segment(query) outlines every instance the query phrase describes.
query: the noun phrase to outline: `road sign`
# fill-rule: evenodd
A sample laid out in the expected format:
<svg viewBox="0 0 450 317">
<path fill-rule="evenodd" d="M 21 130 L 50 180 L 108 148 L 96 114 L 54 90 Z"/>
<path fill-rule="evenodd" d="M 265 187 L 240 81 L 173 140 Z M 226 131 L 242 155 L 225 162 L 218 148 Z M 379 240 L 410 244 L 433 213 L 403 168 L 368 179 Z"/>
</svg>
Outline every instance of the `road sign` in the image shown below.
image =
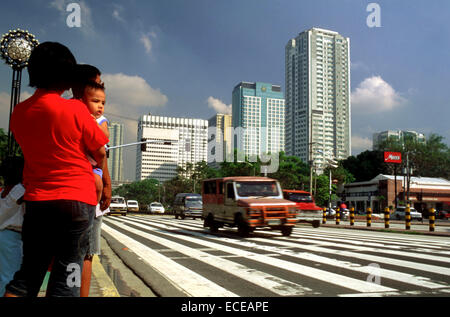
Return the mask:
<svg viewBox="0 0 450 317">
<path fill-rule="evenodd" d="M 400 163 L 402 162 L 401 153 L 399 152 L 384 152 L 384 162 L 387 163 Z"/>
</svg>

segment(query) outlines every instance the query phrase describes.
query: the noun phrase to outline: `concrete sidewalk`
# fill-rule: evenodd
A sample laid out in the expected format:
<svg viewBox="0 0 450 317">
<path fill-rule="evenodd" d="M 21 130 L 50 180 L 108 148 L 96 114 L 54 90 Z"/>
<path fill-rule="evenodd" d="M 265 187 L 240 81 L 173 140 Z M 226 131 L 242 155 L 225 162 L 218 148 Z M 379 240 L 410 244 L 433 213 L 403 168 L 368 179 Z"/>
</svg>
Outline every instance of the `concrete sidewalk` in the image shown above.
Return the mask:
<svg viewBox="0 0 450 317">
<path fill-rule="evenodd" d="M 92 273 L 89 297 L 120 297 L 120 295 L 116 288 L 114 284 L 104 269 L 99 258 L 96 254 L 93 258 L 92 267 Z M 48 271 L 47 273 L 40 291 L 38 297 L 45 297 L 48 282 L 50 274 Z"/>
</svg>

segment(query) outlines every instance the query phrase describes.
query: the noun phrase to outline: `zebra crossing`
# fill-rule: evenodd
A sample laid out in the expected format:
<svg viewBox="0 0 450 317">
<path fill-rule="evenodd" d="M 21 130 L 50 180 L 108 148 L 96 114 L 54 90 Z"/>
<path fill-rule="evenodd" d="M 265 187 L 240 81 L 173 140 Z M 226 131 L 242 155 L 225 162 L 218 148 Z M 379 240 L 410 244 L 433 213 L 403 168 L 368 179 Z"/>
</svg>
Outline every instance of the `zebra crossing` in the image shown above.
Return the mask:
<svg viewBox="0 0 450 317">
<path fill-rule="evenodd" d="M 212 235 L 199 220 L 181 220 L 160 216 L 130 215 L 126 217 L 104 217 L 102 230 L 125 245 L 142 261 L 164 276 L 166 280 L 188 296 L 199 297 L 325 296 L 406 296 L 415 295 L 450 296 L 450 239 L 445 237 L 417 236 L 327 228 L 296 227 L 290 237 L 284 237 L 274 231 L 257 231 L 248 238 L 241 239 L 233 229 L 224 229 Z"/>
</svg>

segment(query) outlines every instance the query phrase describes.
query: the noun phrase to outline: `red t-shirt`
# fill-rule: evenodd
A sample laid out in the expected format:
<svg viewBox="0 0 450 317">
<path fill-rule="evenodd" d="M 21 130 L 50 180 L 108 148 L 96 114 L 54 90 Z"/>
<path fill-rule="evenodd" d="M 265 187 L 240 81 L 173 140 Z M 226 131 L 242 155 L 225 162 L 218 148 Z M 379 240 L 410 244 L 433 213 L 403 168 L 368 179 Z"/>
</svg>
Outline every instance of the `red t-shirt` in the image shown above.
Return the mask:
<svg viewBox="0 0 450 317">
<path fill-rule="evenodd" d="M 10 122 L 10 127 L 24 154 L 25 162 L 23 177 L 23 182 L 26 189 L 24 199 L 31 201 L 57 200 L 62 199 L 80 201 L 92 205 L 97 205 L 95 183 L 91 165 L 86 156 L 87 150 L 94 151 L 109 142 L 108 138 L 102 132 L 84 104 L 77 100 L 66 100 L 56 93 L 38 89 L 33 96 L 15 106 Z"/>
</svg>

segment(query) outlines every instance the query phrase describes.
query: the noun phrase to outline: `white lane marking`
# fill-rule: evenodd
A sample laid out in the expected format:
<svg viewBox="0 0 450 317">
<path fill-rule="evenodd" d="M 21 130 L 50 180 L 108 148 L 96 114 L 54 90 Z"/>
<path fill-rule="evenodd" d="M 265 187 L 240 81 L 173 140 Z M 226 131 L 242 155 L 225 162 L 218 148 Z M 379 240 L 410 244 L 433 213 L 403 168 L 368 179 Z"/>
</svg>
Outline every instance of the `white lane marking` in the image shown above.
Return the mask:
<svg viewBox="0 0 450 317">
<path fill-rule="evenodd" d="M 266 273 L 255 270 L 229 260 L 224 259 L 220 257 L 211 255 L 198 249 L 191 248 L 169 240 L 155 236 L 119 223 L 115 223 L 114 225 L 152 241 L 165 246 L 173 250 L 217 268 L 225 272 L 269 290 L 281 296 L 296 295 L 310 295 L 314 294 L 311 289 L 291 282 Z M 132 223 L 136 226 L 149 230 L 148 226 L 125 220 L 124 223 Z M 208 250 L 223 250 L 209 248 Z M 185 257 L 176 257 L 179 258 L 187 258 Z"/>
<path fill-rule="evenodd" d="M 299 244 L 281 240 L 269 240 L 261 238 L 251 238 L 250 241 L 257 241 L 265 243 L 276 244 L 276 247 L 268 246 L 262 246 L 249 241 L 241 241 L 238 243 L 235 240 L 227 238 L 222 238 L 223 241 L 229 243 L 237 244 L 243 247 L 260 249 L 269 252 L 276 252 L 280 254 L 291 256 L 298 258 L 311 260 L 316 262 L 343 268 L 354 271 L 370 274 L 371 268 L 367 266 L 363 266 L 359 264 L 323 257 L 306 252 L 297 253 L 293 251 L 289 250 L 280 249 L 280 246 L 303 249 L 307 251 L 315 251 L 325 253 L 337 254 L 341 252 L 314 246 L 303 246 Z M 421 287 L 433 289 L 441 288 L 447 286 L 447 284 L 444 285 L 432 282 L 427 278 L 423 277 L 391 270 L 380 268 L 379 272 L 382 278 L 386 278 Z M 384 262 L 391 263 L 393 259 L 387 258 Z"/>
<path fill-rule="evenodd" d="M 155 269 L 175 286 L 185 293 L 189 296 L 196 297 L 236 297 L 239 296 L 210 281 L 179 264 L 173 261 L 122 233 L 108 226 L 105 220 L 102 225 L 102 230 L 104 230 L 120 241 Z"/>
<path fill-rule="evenodd" d="M 360 292 L 379 292 L 396 291 L 396 289 L 344 276 L 326 271 L 317 269 L 304 265 L 297 264 L 271 257 L 250 252 L 203 240 L 202 239 L 179 235 L 177 238 L 207 247 L 215 248 L 224 252 L 241 256 L 249 259 L 285 270 L 290 271 L 296 274 L 306 276 L 310 278 L 320 280 L 327 283 L 333 284 Z M 152 225 L 164 229 L 166 229 L 164 225 L 152 223 Z M 148 230 L 157 231 L 158 229 L 143 225 Z M 214 236 L 208 236 L 209 239 L 218 240 L 222 239 Z M 192 235 L 192 232 L 185 232 Z M 169 231 L 166 235 L 171 235 Z"/>
</svg>

